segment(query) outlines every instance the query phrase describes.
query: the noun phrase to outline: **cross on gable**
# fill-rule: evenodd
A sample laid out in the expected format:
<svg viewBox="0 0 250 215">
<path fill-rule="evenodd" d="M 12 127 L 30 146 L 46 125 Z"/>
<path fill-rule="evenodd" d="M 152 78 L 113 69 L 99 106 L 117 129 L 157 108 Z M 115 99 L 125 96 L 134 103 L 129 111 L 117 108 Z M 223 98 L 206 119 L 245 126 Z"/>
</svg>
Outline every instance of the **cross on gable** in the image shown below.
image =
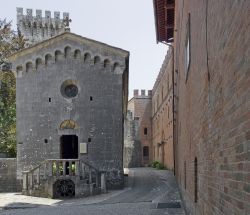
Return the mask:
<svg viewBox="0 0 250 215">
<path fill-rule="evenodd" d="M 63 23 L 65 27 L 69 27 L 69 23 L 73 21 L 70 19 L 68 18 L 70 17 L 66 17 L 63 19 Z"/>
</svg>

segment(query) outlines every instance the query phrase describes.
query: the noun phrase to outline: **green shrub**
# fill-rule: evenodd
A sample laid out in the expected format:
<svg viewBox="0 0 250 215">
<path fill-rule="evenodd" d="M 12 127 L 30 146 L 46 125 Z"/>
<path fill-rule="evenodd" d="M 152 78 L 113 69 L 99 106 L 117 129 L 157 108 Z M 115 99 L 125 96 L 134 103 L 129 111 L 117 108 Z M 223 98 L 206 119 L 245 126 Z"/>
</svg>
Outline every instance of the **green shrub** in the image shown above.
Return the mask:
<svg viewBox="0 0 250 215">
<path fill-rule="evenodd" d="M 156 168 L 157 169 L 161 170 L 165 169 L 164 165 L 161 163 L 157 163 Z"/>
<path fill-rule="evenodd" d="M 151 165 L 151 167 L 156 168 L 156 166 L 161 162 L 157 161 L 153 161 Z"/>
</svg>

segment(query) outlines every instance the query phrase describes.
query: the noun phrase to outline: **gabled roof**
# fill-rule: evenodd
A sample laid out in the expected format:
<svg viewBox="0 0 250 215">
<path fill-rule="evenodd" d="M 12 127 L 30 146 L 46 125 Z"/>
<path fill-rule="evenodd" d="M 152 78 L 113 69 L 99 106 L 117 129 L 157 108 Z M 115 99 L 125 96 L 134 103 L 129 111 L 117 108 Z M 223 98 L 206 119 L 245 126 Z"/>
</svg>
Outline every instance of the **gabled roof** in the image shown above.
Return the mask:
<svg viewBox="0 0 250 215">
<path fill-rule="evenodd" d="M 115 47 L 101 42 L 84 37 L 81 36 L 70 32 L 65 32 L 61 34 L 31 46 L 16 52 L 9 56 L 9 60 L 13 61 L 12 60 L 17 57 L 32 53 L 33 52 L 43 48 L 50 45 L 55 42 L 61 41 L 67 39 L 71 40 L 76 41 L 82 44 L 87 44 L 95 46 L 99 46 L 109 51 L 109 53 L 114 54 L 118 54 L 124 57 L 128 57 L 129 56 L 129 52 L 120 48 Z"/>
</svg>

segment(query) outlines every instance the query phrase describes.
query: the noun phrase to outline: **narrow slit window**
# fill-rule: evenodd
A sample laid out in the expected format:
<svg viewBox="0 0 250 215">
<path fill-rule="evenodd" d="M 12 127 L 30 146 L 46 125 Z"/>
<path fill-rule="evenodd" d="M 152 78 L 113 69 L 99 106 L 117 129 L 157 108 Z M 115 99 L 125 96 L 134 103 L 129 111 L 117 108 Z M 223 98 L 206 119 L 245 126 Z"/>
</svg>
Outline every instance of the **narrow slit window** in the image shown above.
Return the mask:
<svg viewBox="0 0 250 215">
<path fill-rule="evenodd" d="M 88 138 L 88 142 L 91 142 L 91 138 Z"/>
<path fill-rule="evenodd" d="M 186 161 L 184 161 L 184 186 L 186 190 Z"/>
<path fill-rule="evenodd" d="M 44 143 L 48 143 L 48 139 L 44 139 Z"/>
<path fill-rule="evenodd" d="M 195 157 L 194 164 L 194 186 L 195 184 L 194 189 L 195 187 L 194 192 L 194 198 L 195 204 L 198 200 L 198 166 L 197 157 Z"/>
<path fill-rule="evenodd" d="M 93 97 L 91 95 L 90 97 L 90 101 L 93 101 Z"/>
<path fill-rule="evenodd" d="M 185 65 L 186 81 L 187 79 L 187 78 L 189 70 L 191 58 L 190 45 L 190 12 L 188 15 L 187 28 L 186 26 L 187 31 L 186 35 L 185 50 Z"/>
<path fill-rule="evenodd" d="M 147 135 L 148 131 L 147 132 L 147 127 L 145 127 L 144 130 L 144 135 Z"/>
<path fill-rule="evenodd" d="M 51 102 L 51 98 L 49 98 L 49 102 Z"/>
</svg>

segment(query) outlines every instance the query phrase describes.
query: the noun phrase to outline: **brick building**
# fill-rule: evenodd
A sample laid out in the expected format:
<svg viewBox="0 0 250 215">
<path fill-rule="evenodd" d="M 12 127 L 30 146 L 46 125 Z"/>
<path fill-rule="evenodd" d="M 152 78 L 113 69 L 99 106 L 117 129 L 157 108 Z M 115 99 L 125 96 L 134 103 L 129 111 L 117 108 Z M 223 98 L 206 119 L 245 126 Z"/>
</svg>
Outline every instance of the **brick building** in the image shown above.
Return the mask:
<svg viewBox="0 0 250 215">
<path fill-rule="evenodd" d="M 139 90 L 134 90 L 134 94 L 132 98 L 128 101 L 128 116 L 126 121 L 125 132 L 125 143 L 124 154 L 125 166 L 133 167 L 138 166 L 148 166 L 152 161 L 152 128 L 151 124 L 152 102 L 152 91 L 148 90 L 147 96 L 145 90 L 141 90 L 141 93 L 139 93 Z M 129 161 L 131 163 L 129 166 Z"/>
<path fill-rule="evenodd" d="M 241 1 L 228 0 L 221 1 L 209 0 L 191 0 L 187 1 L 175 0 L 154 0 L 155 17 L 156 23 L 157 41 L 174 45 L 174 114 L 174 140 L 175 172 L 185 203 L 188 214 L 250 214 L 250 156 L 249 152 L 250 138 L 250 63 L 249 59 L 250 53 L 250 22 L 249 15 L 250 1 Z"/>
<path fill-rule="evenodd" d="M 172 50 L 169 50 L 166 56 L 161 69 L 159 73 L 153 88 L 152 93 L 152 134 L 153 156 L 153 160 L 161 162 L 168 169 L 173 170 L 174 166 L 173 157 L 173 105 L 172 107 L 173 93 L 172 77 L 173 69 L 173 54 Z"/>
</svg>

